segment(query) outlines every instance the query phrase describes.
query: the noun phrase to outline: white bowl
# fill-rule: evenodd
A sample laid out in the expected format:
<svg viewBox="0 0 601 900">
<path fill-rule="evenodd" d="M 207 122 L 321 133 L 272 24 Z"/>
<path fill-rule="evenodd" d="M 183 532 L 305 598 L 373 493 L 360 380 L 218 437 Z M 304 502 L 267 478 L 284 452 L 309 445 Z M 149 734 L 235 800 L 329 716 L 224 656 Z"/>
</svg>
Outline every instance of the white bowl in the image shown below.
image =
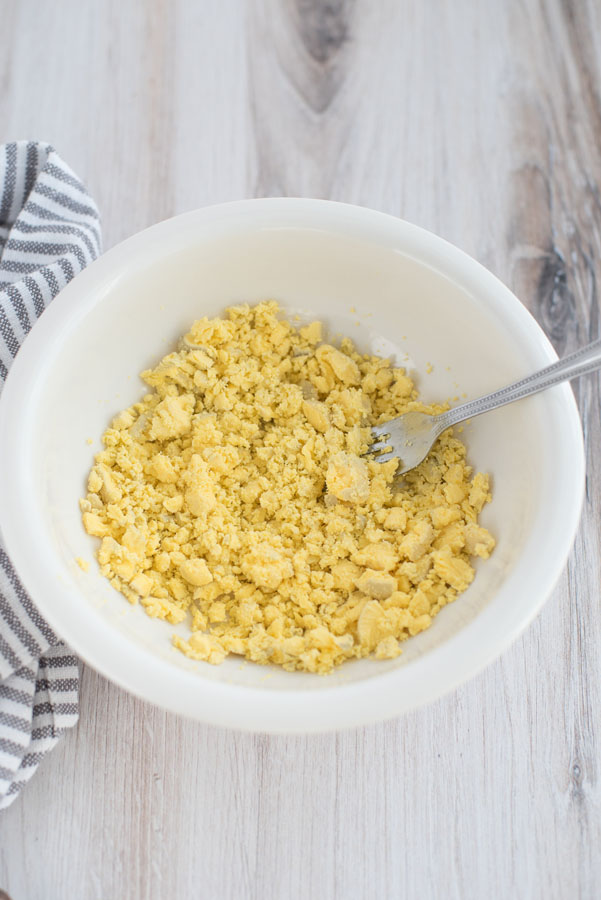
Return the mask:
<svg viewBox="0 0 601 900">
<path fill-rule="evenodd" d="M 148 617 L 140 607 L 132 607 L 99 575 L 95 561 L 87 574 L 74 563 L 79 556 L 92 560 L 96 541 L 83 532 L 78 504 L 99 438 L 112 416 L 145 393 L 136 373 L 156 362 L 198 316 L 220 314 L 228 304 L 276 297 L 289 314 L 326 320 L 332 332 L 352 335 L 361 349 L 407 358 L 425 400 L 478 396 L 555 361 L 554 350 L 532 317 L 508 289 L 474 260 L 436 236 L 397 219 L 367 209 L 315 200 L 272 199 L 238 202 L 199 210 L 158 224 L 113 248 L 69 284 L 37 323 L 12 366 L 0 403 L 0 525 L 8 552 L 23 583 L 43 615 L 85 661 L 122 687 L 165 708 L 211 723 L 259 731 L 312 732 L 379 721 L 433 700 L 472 676 L 501 653 L 539 611 L 562 570 L 578 524 L 584 485 L 584 463 L 581 427 L 572 392 L 567 384 L 474 420 L 465 433 L 470 463 L 492 475 L 495 496 L 481 518 L 499 542 L 491 559 L 478 565 L 476 580 L 466 593 L 440 613 L 429 630 L 405 643 L 403 655 L 395 661 L 353 660 L 328 678 L 262 667 L 230 657 L 219 667 L 189 660 L 170 646 L 171 626 Z"/>
</svg>

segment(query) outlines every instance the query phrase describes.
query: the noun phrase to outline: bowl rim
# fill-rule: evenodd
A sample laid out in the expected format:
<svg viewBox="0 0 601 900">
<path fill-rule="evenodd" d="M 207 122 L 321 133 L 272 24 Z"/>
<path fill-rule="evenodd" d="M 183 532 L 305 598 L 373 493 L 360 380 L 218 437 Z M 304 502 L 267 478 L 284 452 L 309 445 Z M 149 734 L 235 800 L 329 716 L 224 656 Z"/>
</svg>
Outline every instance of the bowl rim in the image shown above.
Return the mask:
<svg viewBox="0 0 601 900">
<path fill-rule="evenodd" d="M 564 568 L 578 528 L 584 495 L 585 459 L 581 423 L 573 393 L 567 383 L 552 389 L 562 400 L 562 422 L 571 462 L 569 488 L 563 485 L 562 536 L 552 535 L 546 554 L 548 565 L 532 585 L 532 600 L 519 616 L 510 616 L 505 629 L 492 640 L 486 629 L 490 605 L 434 651 L 437 663 L 433 673 L 430 652 L 411 661 L 410 665 L 348 683 L 311 689 L 271 690 L 199 678 L 131 643 L 110 624 L 102 620 L 90 630 L 83 603 L 68 620 L 59 613 L 62 587 L 44 574 L 53 556 L 49 545 L 32 549 L 30 531 L 22 511 L 27 491 L 27 475 L 19 465 L 19 441 L 0 440 L 0 473 L 15 472 L 15 477 L 0 479 L 0 530 L 7 553 L 21 581 L 47 622 L 86 663 L 127 691 L 166 709 L 207 723 L 258 732 L 307 733 L 364 725 L 396 716 L 433 701 L 455 689 L 493 661 L 526 629 L 548 598 Z M 41 360 L 65 338 L 65 322 L 74 327 L 101 299 L 112 281 L 157 248 L 180 247 L 182 236 L 214 220 L 233 232 L 255 225 L 262 216 L 286 226 L 322 228 L 340 233 L 386 238 L 406 252 L 412 246 L 420 249 L 420 259 L 447 276 L 453 271 L 479 284 L 479 293 L 492 308 L 503 308 L 503 319 L 512 319 L 532 342 L 544 366 L 558 357 L 535 319 L 511 291 L 485 267 L 457 247 L 429 231 L 391 215 L 356 205 L 306 198 L 267 198 L 229 202 L 197 209 L 157 223 L 114 246 L 66 285 L 31 329 L 10 369 L 0 399 L 0 435 L 19 434 L 25 423 L 28 408 L 20 399 L 31 394 L 40 375 Z M 401 689 L 409 668 L 411 673 L 412 694 Z M 462 654 L 462 645 L 468 642 L 471 652 Z"/>
</svg>

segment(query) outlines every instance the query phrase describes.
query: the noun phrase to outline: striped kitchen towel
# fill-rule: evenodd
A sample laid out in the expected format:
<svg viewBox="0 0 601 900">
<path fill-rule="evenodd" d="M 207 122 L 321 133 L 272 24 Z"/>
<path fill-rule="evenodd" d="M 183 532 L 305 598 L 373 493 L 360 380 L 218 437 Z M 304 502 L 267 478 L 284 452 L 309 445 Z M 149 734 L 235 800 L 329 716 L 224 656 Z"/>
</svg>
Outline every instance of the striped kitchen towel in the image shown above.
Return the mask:
<svg viewBox="0 0 601 900">
<path fill-rule="evenodd" d="M 20 345 L 35 322 L 60 289 L 100 253 L 100 222 L 97 208 L 81 182 L 49 144 L 23 141 L 0 145 L 0 391 Z M 0 809 L 9 805 L 62 734 L 78 720 L 78 660 L 49 627 L 27 596 L 0 542 Z M 0 477 L 11 477 L 5 471 Z"/>
</svg>

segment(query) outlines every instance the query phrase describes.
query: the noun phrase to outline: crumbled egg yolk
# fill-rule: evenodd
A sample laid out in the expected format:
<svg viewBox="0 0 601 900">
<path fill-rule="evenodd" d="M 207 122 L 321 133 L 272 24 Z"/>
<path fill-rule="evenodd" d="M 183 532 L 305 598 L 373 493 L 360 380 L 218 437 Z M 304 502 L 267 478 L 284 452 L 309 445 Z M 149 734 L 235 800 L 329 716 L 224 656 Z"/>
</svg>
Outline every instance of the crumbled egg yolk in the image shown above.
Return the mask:
<svg viewBox="0 0 601 900">
<path fill-rule="evenodd" d="M 101 540 L 97 555 L 101 572 L 133 603 L 140 602 L 149 615 L 175 623 L 189 621 L 190 636 L 172 635 L 173 645 L 191 658 L 220 664 L 229 653 L 292 670 L 326 673 L 343 661 L 373 654 L 378 660 L 398 657 L 403 641 L 429 627 L 435 614 L 469 586 L 474 576 L 472 557 L 489 557 L 495 539 L 476 520 L 490 498 L 488 475 L 471 473 L 463 443 L 447 430 L 422 464 L 395 482 L 396 459 L 382 464 L 364 457 L 370 442 L 370 427 L 412 409 L 438 413 L 443 407 L 421 405 L 410 377 L 388 360 L 358 353 L 348 338 L 338 348 L 324 342 L 319 321 L 299 328 L 280 318 L 275 301 L 229 308 L 225 317 L 195 321 L 177 351 L 165 356 L 157 367 L 141 374 L 151 391 L 140 401 L 118 415 L 103 436 L 104 450 L 97 454 L 81 506 L 85 530 Z"/>
</svg>

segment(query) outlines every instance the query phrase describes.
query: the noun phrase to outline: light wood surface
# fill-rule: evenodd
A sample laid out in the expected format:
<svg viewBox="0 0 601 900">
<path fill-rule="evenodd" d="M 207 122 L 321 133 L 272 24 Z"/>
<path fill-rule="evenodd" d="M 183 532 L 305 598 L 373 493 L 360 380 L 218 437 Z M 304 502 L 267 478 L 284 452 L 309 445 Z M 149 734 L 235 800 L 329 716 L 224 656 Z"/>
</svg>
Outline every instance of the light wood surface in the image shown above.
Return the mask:
<svg viewBox="0 0 601 900">
<path fill-rule="evenodd" d="M 405 217 L 452 240 L 488 266 L 518 293 L 564 353 L 600 335 L 598 279 L 601 235 L 601 8 L 596 0 L 354 0 L 104 0 L 3 0 L 0 34 L 0 139 L 48 139 L 88 184 L 103 212 L 105 247 L 164 217 L 201 205 L 249 196 L 278 194 L 326 197 L 364 204 Z M 600 512 L 601 476 L 599 379 L 591 377 L 576 385 L 588 442 L 588 479 L 583 521 L 567 570 L 541 615 L 507 653 L 479 677 L 430 707 L 378 727 L 315 738 L 249 736 L 193 724 L 137 701 L 86 668 L 83 673 L 80 723 L 44 764 L 17 802 L 0 817 L 0 884 L 14 900 L 105 900 L 109 898 L 247 900 L 398 898 L 429 900 L 596 898 L 601 896 L 601 691 Z"/>
</svg>

